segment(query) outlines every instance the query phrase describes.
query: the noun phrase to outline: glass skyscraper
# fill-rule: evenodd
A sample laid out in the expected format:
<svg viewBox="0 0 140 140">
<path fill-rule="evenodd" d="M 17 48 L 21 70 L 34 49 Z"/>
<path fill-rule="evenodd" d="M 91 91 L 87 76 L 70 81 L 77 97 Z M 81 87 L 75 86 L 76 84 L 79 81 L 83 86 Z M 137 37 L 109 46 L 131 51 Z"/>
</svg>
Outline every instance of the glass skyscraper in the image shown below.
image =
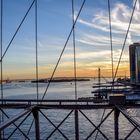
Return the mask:
<svg viewBox="0 0 140 140">
<path fill-rule="evenodd" d="M 140 43 L 135 43 L 129 46 L 129 50 L 130 64 L 130 76 L 131 84 L 140 84 Z"/>
</svg>

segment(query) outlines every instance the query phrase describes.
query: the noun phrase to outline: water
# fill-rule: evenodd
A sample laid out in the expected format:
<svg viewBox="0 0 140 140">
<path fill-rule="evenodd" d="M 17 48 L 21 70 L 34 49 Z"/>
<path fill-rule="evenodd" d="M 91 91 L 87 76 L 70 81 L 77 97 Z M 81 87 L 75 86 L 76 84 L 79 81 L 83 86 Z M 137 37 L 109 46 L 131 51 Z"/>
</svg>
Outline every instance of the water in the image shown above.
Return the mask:
<svg viewBox="0 0 140 140">
<path fill-rule="evenodd" d="M 28 82 L 22 83 L 13 82 L 13 83 L 4 84 L 4 98 L 17 99 L 36 99 L 36 85 L 37 84 Z M 51 83 L 50 87 L 45 97 L 45 99 L 74 99 L 75 97 L 74 87 L 74 83 L 66 82 L 63 82 L 59 83 Z M 42 111 L 55 126 L 59 125 L 59 124 L 67 115 L 70 111 L 68 110 L 55 110 L 51 109 L 53 110 L 42 110 Z M 93 125 L 79 112 L 79 122 L 80 140 L 84 140 L 94 129 Z M 68 138 L 68 139 L 72 140 L 75 138 L 74 131 L 74 112 L 72 112 L 72 113 L 68 118 L 59 128 Z M 92 80 L 90 81 L 77 82 L 77 85 L 78 97 L 92 97 L 91 91 L 93 90 L 92 87 L 93 83 L 97 81 Z M 49 121 L 45 119 L 41 113 L 40 114 L 40 121 L 41 139 L 44 139 L 49 136 L 54 129 L 54 127 Z M 133 127 L 122 114 L 120 114 L 119 123 L 119 127 L 120 139 L 124 139 L 124 138 L 133 128 Z M 108 118 L 103 124 L 100 128 L 103 133 L 110 139 L 114 139 L 113 117 L 113 113 Z M 101 110 L 82 110 L 82 111 L 95 125 L 99 125 L 104 110 L 99 109 Z M 27 132 L 33 119 L 33 118 L 32 114 L 31 116 L 27 118 L 27 119 L 20 128 L 22 129 L 24 133 L 28 133 Z M 57 131 L 49 138 L 52 140 L 62 140 L 65 138 Z M 46 83 L 39 83 L 39 98 L 41 99 L 46 87 Z M 138 109 L 128 109 L 129 113 L 134 115 L 133 116 L 137 119 L 139 119 L 140 114 L 140 110 Z M 10 139 L 14 140 L 23 139 L 25 139 L 24 138 L 21 133 L 17 130 L 16 132 Z M 131 135 L 130 140 L 139 140 L 140 134 L 136 129 L 135 132 Z M 5 110 L 5 111 L 8 115 L 12 117 L 13 116 L 17 113 L 21 111 L 22 110 Z M 16 128 L 13 125 L 11 126 L 5 130 L 5 134 L 7 138 L 11 132 Z M 34 130 L 34 124 L 29 134 L 30 139 L 35 139 Z M 105 138 L 99 133 L 97 139 L 101 140 Z M 96 133 L 96 132 L 88 139 L 92 140 L 95 139 Z M 21 119 L 16 122 L 16 126 L 17 125 L 23 120 Z M 106 114 L 112 110 L 105 110 L 105 114 Z"/>
<path fill-rule="evenodd" d="M 22 99 L 26 98 L 31 99 L 36 99 L 36 83 L 24 82 L 26 83 L 20 83 L 14 82 L 16 83 L 9 83 L 4 85 L 4 97 L 7 98 L 11 98 Z M 51 83 L 47 93 L 45 97 L 47 99 L 75 99 L 74 84 L 73 82 L 62 82 L 58 83 Z M 89 82 L 82 81 L 84 82 L 77 82 L 77 85 L 78 97 L 82 97 L 93 96 L 91 93 L 92 89 L 92 81 L 87 81 Z M 40 99 L 41 99 L 44 92 L 46 88 L 47 84 L 48 83 L 39 83 L 39 95 Z"/>
</svg>

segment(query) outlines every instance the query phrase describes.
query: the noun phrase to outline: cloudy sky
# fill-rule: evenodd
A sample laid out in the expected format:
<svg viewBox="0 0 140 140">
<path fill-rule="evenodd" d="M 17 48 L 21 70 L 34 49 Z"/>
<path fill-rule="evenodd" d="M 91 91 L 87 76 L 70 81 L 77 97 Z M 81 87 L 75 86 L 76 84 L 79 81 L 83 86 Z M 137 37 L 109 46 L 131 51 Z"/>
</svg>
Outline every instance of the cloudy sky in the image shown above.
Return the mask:
<svg viewBox="0 0 140 140">
<path fill-rule="evenodd" d="M 77 72 L 77 76 L 96 76 L 98 67 L 100 67 L 104 76 L 111 75 L 111 65 L 110 40 L 109 36 L 110 32 L 109 28 L 108 7 L 107 0 L 86 0 L 86 2 L 76 24 L 75 28 L 76 40 L 76 50 Z M 66 41 L 68 35 L 72 26 L 72 15 L 71 0 L 38 0 L 38 50 L 39 72 L 39 78 L 43 77 L 46 78 L 50 76 L 53 70 L 61 52 Z M 15 38 L 5 56 L 3 59 L 3 73 L 5 78 L 35 78 L 35 4 L 33 6 Z M 133 7 L 135 0 L 110 0 L 111 10 L 112 29 L 113 41 L 113 49 L 114 69 L 115 69 L 119 58 L 126 33 L 130 19 Z M 3 53 L 6 48 L 25 14 L 32 2 L 32 0 L 4 0 L 3 5 Z M 129 63 L 128 48 L 131 43 L 140 41 L 140 35 L 139 37 L 140 29 L 139 23 L 140 21 L 140 9 L 139 0 L 137 0 L 136 8 L 134 14 L 129 34 L 128 35 L 123 55 L 122 60 L 118 74 L 122 75 L 129 74 Z M 72 36 L 68 43 L 61 60 L 56 72 L 54 76 L 60 76 L 64 77 L 69 76 L 73 76 L 73 47 Z M 84 0 L 75 0 L 74 3 L 75 17 L 76 17 L 81 5 Z"/>
</svg>

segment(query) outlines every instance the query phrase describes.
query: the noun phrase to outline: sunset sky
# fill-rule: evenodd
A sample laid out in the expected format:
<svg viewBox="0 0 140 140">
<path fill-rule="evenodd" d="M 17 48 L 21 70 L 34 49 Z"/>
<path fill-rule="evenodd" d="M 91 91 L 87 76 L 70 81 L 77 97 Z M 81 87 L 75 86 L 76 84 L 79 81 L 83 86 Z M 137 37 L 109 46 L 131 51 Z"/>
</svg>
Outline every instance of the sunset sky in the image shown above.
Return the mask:
<svg viewBox="0 0 140 140">
<path fill-rule="evenodd" d="M 77 72 L 77 76 L 84 77 L 92 77 L 97 75 L 97 70 L 100 66 L 103 76 L 111 76 L 111 68 L 110 45 L 109 31 L 108 12 L 107 0 L 87 0 L 79 18 L 75 28 L 76 38 L 76 50 Z M 38 0 L 38 49 L 39 71 L 39 78 L 48 78 L 51 74 L 62 50 L 72 25 L 72 21 L 71 0 Z M 34 4 L 33 6 L 20 30 L 11 45 L 3 60 L 3 72 L 4 78 L 16 79 L 20 79 L 35 78 L 35 13 Z M 114 66 L 115 69 L 118 61 L 128 25 L 130 18 L 134 1 L 132 0 L 111 0 L 111 16 L 112 24 L 113 44 Z M 3 53 L 6 48 L 20 22 L 24 16 L 27 10 L 32 2 L 32 0 L 3 0 L 4 7 L 3 10 Z M 138 0 L 133 18 L 133 19 L 123 55 L 121 65 L 120 63 L 119 75 L 129 75 L 129 65 L 128 46 L 134 42 L 140 42 L 140 9 L 139 0 Z M 72 37 L 71 37 L 65 50 L 57 70 L 54 76 L 57 77 L 73 77 L 73 46 Z M 75 18 L 77 14 L 83 1 L 84 0 L 75 0 L 74 2 L 75 14 Z"/>
</svg>

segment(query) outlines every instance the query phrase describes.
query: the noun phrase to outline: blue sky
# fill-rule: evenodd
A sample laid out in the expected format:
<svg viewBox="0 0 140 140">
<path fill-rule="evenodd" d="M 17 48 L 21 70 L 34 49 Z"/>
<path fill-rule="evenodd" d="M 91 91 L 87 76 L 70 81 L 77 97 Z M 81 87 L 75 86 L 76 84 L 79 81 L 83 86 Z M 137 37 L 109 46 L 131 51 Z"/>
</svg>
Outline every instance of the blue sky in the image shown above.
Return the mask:
<svg viewBox="0 0 140 140">
<path fill-rule="evenodd" d="M 76 50 L 77 66 L 80 74 L 83 71 L 89 71 L 89 75 L 88 73 L 82 76 L 90 75 L 90 77 L 99 66 L 103 69 L 110 69 L 111 64 L 110 53 L 109 31 L 108 18 L 107 4 L 107 0 L 87 0 L 75 28 L 76 36 Z M 40 77 L 42 75 L 47 77 L 50 75 L 53 68 L 56 63 L 68 35 L 70 31 L 72 25 L 71 2 L 70 0 L 38 0 L 38 37 L 39 67 Z M 20 78 L 25 77 L 34 77 L 35 73 L 35 33 L 34 29 L 35 27 L 34 20 L 35 22 L 34 12 L 35 10 L 33 6 L 27 18 L 21 28 L 3 60 L 4 69 L 4 73 L 5 77 L 16 77 Z M 113 39 L 114 61 L 117 62 L 124 39 L 131 13 L 133 4 L 133 1 L 127 0 L 111 0 L 111 11 L 112 25 Z M 32 2 L 32 0 L 4 0 L 4 5 L 3 34 L 3 50 L 5 49 L 15 31 L 28 8 Z M 128 68 L 128 63 L 129 59 L 128 54 L 128 48 L 129 44 L 139 41 L 139 35 L 140 29 L 139 25 L 140 17 L 139 4 L 139 0 L 138 0 L 135 13 L 133 19 L 132 25 L 128 37 L 124 54 L 122 60 L 123 61 L 121 65 L 124 69 Z M 62 69 L 66 72 L 70 73 L 73 68 L 73 53 L 72 38 L 71 38 L 63 55 L 62 60 L 58 69 L 58 73 L 63 73 Z M 75 0 L 74 3 L 75 13 L 75 17 L 82 3 L 82 0 Z M 59 77 L 62 74 L 58 74 Z"/>
</svg>

